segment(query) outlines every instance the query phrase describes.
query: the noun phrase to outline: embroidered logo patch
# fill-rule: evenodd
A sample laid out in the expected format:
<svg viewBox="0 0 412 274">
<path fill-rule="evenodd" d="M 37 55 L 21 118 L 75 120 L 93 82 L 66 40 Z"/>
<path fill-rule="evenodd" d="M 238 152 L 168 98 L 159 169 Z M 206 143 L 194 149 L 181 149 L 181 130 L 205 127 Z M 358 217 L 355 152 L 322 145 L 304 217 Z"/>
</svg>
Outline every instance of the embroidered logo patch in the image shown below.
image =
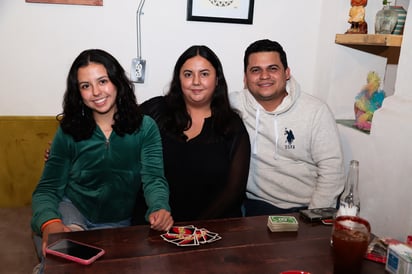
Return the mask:
<svg viewBox="0 0 412 274">
<path fill-rule="evenodd" d="M 293 143 L 295 139 L 294 135 L 292 130 L 290 129 L 285 128 L 284 136 L 286 134 L 285 149 L 295 149 L 295 145 Z"/>
</svg>

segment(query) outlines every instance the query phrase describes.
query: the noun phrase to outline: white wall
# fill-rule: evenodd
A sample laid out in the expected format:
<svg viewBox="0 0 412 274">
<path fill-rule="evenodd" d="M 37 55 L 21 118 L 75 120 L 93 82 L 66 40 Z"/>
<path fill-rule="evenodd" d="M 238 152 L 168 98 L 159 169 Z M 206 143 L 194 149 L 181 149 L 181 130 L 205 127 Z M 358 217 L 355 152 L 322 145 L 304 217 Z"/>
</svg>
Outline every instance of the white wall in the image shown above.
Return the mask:
<svg viewBox="0 0 412 274">
<path fill-rule="evenodd" d="M 385 76 L 386 59 L 333 43 L 336 33 L 344 33 L 349 27 L 347 20 L 351 1 L 311 0 L 255 0 L 254 25 L 195 22 L 186 21 L 186 0 L 146 0 L 142 22 L 142 54 L 147 63 L 146 79 L 144 84 L 137 84 L 137 94 L 140 101 L 162 93 L 167 88 L 175 61 L 182 51 L 193 44 L 207 44 L 221 57 L 230 89 L 235 90 L 242 88 L 243 69 L 242 60 L 245 47 L 256 39 L 267 38 L 277 40 L 285 47 L 292 72 L 306 91 L 320 97 L 328 103 L 337 118 L 353 118 L 352 112 L 354 97 L 365 84 L 367 72 L 374 70 Z M 65 87 L 65 79 L 71 62 L 85 48 L 102 48 L 112 53 L 129 72 L 131 60 L 136 57 L 136 12 L 139 0 L 104 0 L 104 7 L 76 6 L 49 4 L 29 4 L 22 0 L 0 0 L 0 83 L 0 115 L 55 115 L 61 111 L 61 102 Z M 393 73 L 396 78 L 394 95 L 386 99 L 383 107 L 375 114 L 371 135 L 340 126 L 346 164 L 352 159 L 360 160 L 360 188 L 362 204 L 361 214 L 370 220 L 374 232 L 378 235 L 389 236 L 404 240 L 406 235 L 412 234 L 412 182 L 411 158 L 412 152 L 412 122 L 412 93 L 409 81 L 412 64 L 412 21 L 407 17 L 401 56 L 397 72 Z M 369 26 L 369 33 L 374 33 L 373 28 L 375 14 L 381 7 L 381 0 L 370 0 L 366 9 L 366 20 Z M 398 0 L 398 5 L 404 3 L 409 4 L 409 0 Z"/>
<path fill-rule="evenodd" d="M 357 154 L 362 154 L 366 162 L 372 159 L 372 165 L 368 165 L 369 169 L 362 179 L 366 182 L 364 187 L 365 213 L 367 218 L 374 220 L 376 231 L 380 234 L 386 234 L 405 241 L 406 235 L 412 235 L 412 160 L 412 125 L 411 121 L 412 115 L 412 90 L 410 85 L 412 66 L 412 20 L 410 16 L 406 21 L 404 34 L 395 87 L 395 94 L 385 100 L 382 108 L 375 113 L 373 121 L 373 126 L 369 142 L 374 146 L 366 153 L 361 151 L 362 145 L 357 147 Z M 412 14 L 412 9 L 409 4 L 408 14 Z"/>
<path fill-rule="evenodd" d="M 83 49 L 96 47 L 107 50 L 117 57 L 126 70 L 130 71 L 131 59 L 137 57 L 137 48 L 136 13 L 139 0 L 104 0 L 103 7 L 27 3 L 23 0 L 0 0 L 0 58 L 1 62 L 0 81 L 4 85 L 0 92 L 0 115 L 54 115 L 61 111 L 61 101 L 65 86 L 65 78 L 72 61 Z M 314 85 L 314 70 L 316 59 L 317 36 L 320 25 L 321 0 L 311 1 L 288 0 L 281 1 L 263 0 L 255 1 L 254 25 L 213 23 L 186 21 L 186 0 L 146 0 L 143 10 L 144 14 L 141 18 L 142 32 L 142 57 L 148 62 L 145 83 L 136 85 L 139 101 L 161 94 L 166 88 L 171 78 L 173 67 L 178 56 L 187 48 L 193 44 L 205 44 L 211 47 L 221 58 L 230 89 L 234 91 L 243 87 L 243 54 L 245 47 L 258 38 L 267 38 L 278 40 L 287 50 L 292 71 L 305 89 L 309 91 Z M 306 17 L 304 26 L 294 23 L 302 21 Z"/>
<path fill-rule="evenodd" d="M 386 98 L 381 109 L 375 112 L 370 135 L 339 125 L 345 154 L 346 164 L 352 159 L 357 159 L 360 163 L 360 177 L 361 215 L 369 220 L 374 233 L 381 236 L 393 237 L 399 240 L 406 241 L 406 235 L 412 235 L 412 172 L 411 168 L 412 160 L 412 125 L 411 121 L 412 113 L 412 90 L 410 86 L 410 72 L 412 68 L 412 21 L 409 15 L 406 21 L 399 63 L 395 72 L 391 66 L 389 72 L 396 77 L 393 95 Z M 336 61 L 330 68 L 325 85 L 329 85 L 327 101 L 338 118 L 353 118 L 353 103 L 355 95 L 366 82 L 367 71 L 376 70 L 382 75 L 385 71 L 386 58 L 379 57 L 353 49 L 338 45 L 331 49 L 327 46 L 320 44 L 331 51 L 332 60 Z M 375 15 L 380 6 L 369 0 L 367 14 Z M 369 33 L 373 33 L 373 16 L 366 20 L 369 24 Z M 407 12 L 412 15 L 412 9 L 410 5 Z M 405 7 L 409 5 L 409 1 L 404 3 Z"/>
</svg>

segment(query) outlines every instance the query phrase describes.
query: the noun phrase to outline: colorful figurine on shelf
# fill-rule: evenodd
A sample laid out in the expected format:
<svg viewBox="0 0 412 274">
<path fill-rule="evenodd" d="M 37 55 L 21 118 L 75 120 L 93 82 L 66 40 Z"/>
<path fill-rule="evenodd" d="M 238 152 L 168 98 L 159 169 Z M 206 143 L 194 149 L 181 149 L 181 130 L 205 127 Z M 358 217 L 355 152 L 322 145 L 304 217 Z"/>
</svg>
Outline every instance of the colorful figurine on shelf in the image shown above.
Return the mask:
<svg viewBox="0 0 412 274">
<path fill-rule="evenodd" d="M 352 25 L 351 26 L 346 32 L 346 34 L 367 34 L 368 31 L 367 24 L 365 21 L 365 7 L 367 3 L 367 0 L 351 0 L 351 6 L 352 6 L 349 12 L 349 18 L 348 22 Z"/>
<path fill-rule="evenodd" d="M 381 80 L 377 73 L 373 71 L 368 73 L 367 80 L 367 84 L 362 90 L 355 98 L 354 110 L 356 119 L 354 126 L 362 130 L 370 131 L 373 115 L 374 112 L 382 106 L 382 103 L 385 97 L 385 92 L 379 89 L 381 82 Z"/>
</svg>

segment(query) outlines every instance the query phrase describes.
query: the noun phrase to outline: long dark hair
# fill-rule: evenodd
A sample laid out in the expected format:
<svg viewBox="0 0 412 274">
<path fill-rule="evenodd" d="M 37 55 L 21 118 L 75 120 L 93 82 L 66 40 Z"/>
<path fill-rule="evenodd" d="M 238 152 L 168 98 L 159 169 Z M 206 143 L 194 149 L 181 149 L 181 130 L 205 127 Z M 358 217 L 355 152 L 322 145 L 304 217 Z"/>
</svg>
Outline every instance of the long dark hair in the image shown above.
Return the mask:
<svg viewBox="0 0 412 274">
<path fill-rule="evenodd" d="M 192 120 L 186 108 L 180 81 L 180 71 L 183 65 L 187 60 L 196 56 L 201 56 L 210 62 L 216 71 L 217 83 L 211 102 L 211 111 L 213 119 L 213 124 L 214 128 L 219 134 L 224 135 L 228 134 L 231 130 L 231 122 L 236 114 L 231 108 L 229 103 L 227 82 L 224 76 L 222 64 L 216 54 L 209 48 L 203 45 L 195 45 L 188 48 L 178 59 L 175 65 L 172 79 L 168 93 L 165 96 L 166 106 L 168 114 L 163 116 L 158 122 L 161 129 L 165 129 L 169 132 L 174 132 L 174 134 L 182 136 L 183 132 L 191 126 Z"/>
<path fill-rule="evenodd" d="M 108 74 L 109 79 L 113 83 L 117 90 L 116 103 L 117 107 L 117 111 L 114 115 L 114 121 L 113 130 L 119 135 L 130 134 L 139 128 L 143 117 L 138 107 L 133 85 L 127 77 L 124 70 L 118 61 L 111 54 L 99 49 L 90 49 L 82 52 L 74 61 L 69 71 L 67 79 L 67 85 L 63 101 L 63 112 L 57 116 L 63 131 L 73 137 L 75 141 L 85 140 L 91 137 L 96 125 L 91 109 L 84 104 L 80 93 L 77 75 L 79 68 L 84 67 L 91 63 L 96 63 L 104 66 Z"/>
</svg>

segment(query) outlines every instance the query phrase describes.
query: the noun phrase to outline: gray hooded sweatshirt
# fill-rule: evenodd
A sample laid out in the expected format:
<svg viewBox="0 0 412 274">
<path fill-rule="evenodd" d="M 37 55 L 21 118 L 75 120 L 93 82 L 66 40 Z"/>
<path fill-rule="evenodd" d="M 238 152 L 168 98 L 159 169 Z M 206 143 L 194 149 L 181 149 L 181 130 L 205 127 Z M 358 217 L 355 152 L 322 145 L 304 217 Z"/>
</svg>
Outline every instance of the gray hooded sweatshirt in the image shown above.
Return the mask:
<svg viewBox="0 0 412 274">
<path fill-rule="evenodd" d="M 251 158 L 249 176 L 247 186 L 247 198 L 261 200 L 280 208 L 286 208 L 306 206 L 313 208 L 336 206 L 337 196 L 342 192 L 344 185 L 344 171 L 342 150 L 336 123 L 331 112 L 326 104 L 314 97 L 301 91 L 299 84 L 291 76 L 287 83 L 287 95 L 277 109 L 270 112 L 265 110 L 255 99 L 248 90 L 230 93 L 230 100 L 233 108 L 237 109 L 240 113 L 250 136 L 251 146 Z"/>
</svg>

